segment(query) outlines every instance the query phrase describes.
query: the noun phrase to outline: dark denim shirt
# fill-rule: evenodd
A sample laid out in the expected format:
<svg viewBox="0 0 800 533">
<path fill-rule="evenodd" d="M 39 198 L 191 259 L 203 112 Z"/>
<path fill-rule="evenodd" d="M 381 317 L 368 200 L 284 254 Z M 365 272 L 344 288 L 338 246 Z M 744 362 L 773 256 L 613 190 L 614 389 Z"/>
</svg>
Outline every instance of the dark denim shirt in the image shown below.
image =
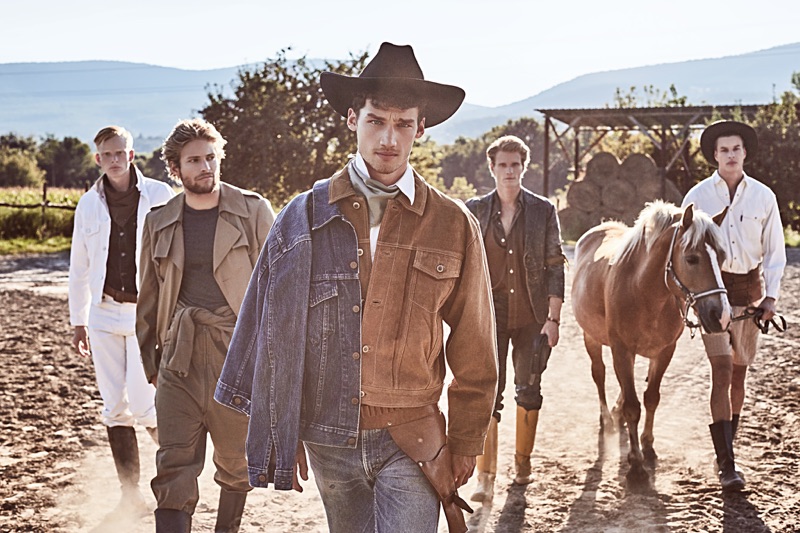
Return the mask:
<svg viewBox="0 0 800 533">
<path fill-rule="evenodd" d="M 328 204 L 329 179 L 315 183 L 313 190 L 295 197 L 279 214 L 263 248 L 246 293 L 215 395 L 217 402 L 249 415 L 250 419 L 246 451 L 250 484 L 255 487 L 268 487 L 270 457 L 275 450 L 275 489 L 291 490 L 297 444 L 301 436 L 305 440 L 331 446 L 355 447 L 359 424 L 360 362 L 348 355 L 359 352 L 361 343 L 360 316 L 350 310 L 361 303 L 356 232 L 335 204 Z M 270 391 L 266 394 L 253 394 L 253 390 Z M 309 302 L 308 306 L 296 302 Z"/>
</svg>

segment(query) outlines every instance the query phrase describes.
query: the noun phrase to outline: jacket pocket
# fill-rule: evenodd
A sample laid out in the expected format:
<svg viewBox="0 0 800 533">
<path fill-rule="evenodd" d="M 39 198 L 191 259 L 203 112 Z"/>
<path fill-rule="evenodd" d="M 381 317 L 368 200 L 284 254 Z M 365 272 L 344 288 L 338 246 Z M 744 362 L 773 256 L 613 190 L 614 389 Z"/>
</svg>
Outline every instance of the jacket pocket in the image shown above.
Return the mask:
<svg viewBox="0 0 800 533">
<path fill-rule="evenodd" d="M 414 258 L 411 281 L 410 299 L 417 305 L 430 312 L 435 312 L 440 309 L 451 292 L 461 271 L 462 259 L 457 257 L 433 251 L 418 250 Z"/>
<path fill-rule="evenodd" d="M 306 344 L 306 356 L 303 389 L 305 393 L 302 408 L 302 416 L 305 420 L 316 419 L 323 407 L 324 392 L 326 376 L 330 370 L 336 374 L 336 369 L 327 369 L 331 359 L 330 355 L 335 351 L 334 343 L 338 322 L 338 289 L 336 281 L 313 281 L 310 286 Z"/>
<path fill-rule="evenodd" d="M 758 216 L 748 215 L 741 215 L 740 221 L 742 236 L 747 242 L 760 242 L 762 237 L 763 229 L 763 218 Z"/>
</svg>

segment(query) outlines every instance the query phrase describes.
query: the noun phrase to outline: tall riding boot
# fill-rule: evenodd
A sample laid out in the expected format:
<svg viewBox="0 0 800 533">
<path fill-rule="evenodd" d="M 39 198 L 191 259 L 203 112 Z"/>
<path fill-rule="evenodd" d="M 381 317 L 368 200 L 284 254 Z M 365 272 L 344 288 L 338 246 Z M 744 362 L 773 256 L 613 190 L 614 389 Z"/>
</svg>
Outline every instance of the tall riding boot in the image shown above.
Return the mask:
<svg viewBox="0 0 800 533">
<path fill-rule="evenodd" d="M 732 441 L 733 437 L 731 421 L 720 421 L 714 423 L 709 426 L 716 454 L 717 462 L 719 469 L 719 478 L 723 491 L 741 491 L 745 485 L 744 481 L 736 471 L 734 458 Z"/>
<path fill-rule="evenodd" d="M 732 440 L 735 440 L 739 424 L 740 414 L 733 414 L 731 422 L 732 432 Z M 734 467 L 737 474 L 741 477 L 744 482 L 745 480 L 745 475 L 743 471 L 738 464 L 735 464 Z"/>
<path fill-rule="evenodd" d="M 470 498 L 472 501 L 485 502 L 490 502 L 493 498 L 493 487 L 496 475 L 497 465 L 498 443 L 498 420 L 492 415 L 486 438 L 483 455 L 477 457 L 478 486 Z"/>
<path fill-rule="evenodd" d="M 248 492 L 236 492 L 227 490 L 222 488 L 220 494 L 218 512 L 214 533 L 238 533 Z"/>
<path fill-rule="evenodd" d="M 139 490 L 140 468 L 138 444 L 134 428 L 127 426 L 107 427 L 109 443 L 117 472 L 121 484 L 122 496 L 118 510 L 145 516 L 151 511 Z"/>
<path fill-rule="evenodd" d="M 192 522 L 192 516 L 188 513 L 177 509 L 159 508 L 154 511 L 155 519 L 156 533 L 190 533 Z"/>
<path fill-rule="evenodd" d="M 516 451 L 515 456 L 516 476 L 513 483 L 522 485 L 532 483 L 531 466 L 531 456 L 534 446 L 539 414 L 539 410 L 526 410 L 524 407 L 517 405 L 516 422 Z"/>
</svg>

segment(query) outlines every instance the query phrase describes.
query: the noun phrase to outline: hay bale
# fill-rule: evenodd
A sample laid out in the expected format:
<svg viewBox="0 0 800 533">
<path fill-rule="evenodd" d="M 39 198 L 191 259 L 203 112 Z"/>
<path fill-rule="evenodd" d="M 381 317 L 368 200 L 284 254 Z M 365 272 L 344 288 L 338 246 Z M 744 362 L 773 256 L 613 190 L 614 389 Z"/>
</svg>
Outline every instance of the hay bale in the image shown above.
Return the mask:
<svg viewBox="0 0 800 533">
<path fill-rule="evenodd" d="M 661 179 L 656 179 L 654 180 L 649 180 L 643 181 L 637 186 L 636 190 L 638 201 L 642 204 L 653 201 L 653 200 L 663 198 L 662 187 L 663 187 Z"/>
<path fill-rule="evenodd" d="M 598 152 L 588 163 L 583 181 L 587 181 L 597 183 L 602 187 L 610 181 L 619 180 L 620 163 L 616 156 L 607 152 Z"/>
<path fill-rule="evenodd" d="M 606 183 L 601 192 L 601 200 L 603 208 L 613 212 L 620 213 L 625 211 L 637 202 L 637 191 L 631 184 L 624 180 L 614 180 Z"/>
<path fill-rule="evenodd" d="M 619 174 L 620 178 L 627 181 L 636 187 L 641 182 L 651 182 L 658 179 L 658 170 L 656 165 L 652 158 L 646 154 L 637 153 L 629 155 L 620 165 Z"/>
<path fill-rule="evenodd" d="M 683 195 L 680 191 L 677 186 L 674 182 L 670 180 L 666 180 L 665 187 L 665 194 L 663 199 L 676 205 L 679 206 L 681 205 L 683 199 Z"/>
<path fill-rule="evenodd" d="M 601 189 L 599 185 L 593 182 L 589 182 L 582 180 L 573 182 L 569 186 L 567 193 L 567 202 L 569 206 L 583 211 L 590 212 L 596 210 L 601 204 Z"/>
<path fill-rule="evenodd" d="M 580 236 L 600 222 L 599 212 L 589 212 L 578 209 L 574 207 L 568 207 L 558 212 L 562 238 L 568 241 L 577 241 Z"/>
<path fill-rule="evenodd" d="M 661 180 L 654 182 L 649 182 L 642 184 L 637 190 L 637 199 L 642 205 L 647 202 L 651 202 L 658 199 L 673 203 L 680 207 L 683 197 L 675 183 L 669 179 L 665 179 L 662 186 Z"/>
</svg>

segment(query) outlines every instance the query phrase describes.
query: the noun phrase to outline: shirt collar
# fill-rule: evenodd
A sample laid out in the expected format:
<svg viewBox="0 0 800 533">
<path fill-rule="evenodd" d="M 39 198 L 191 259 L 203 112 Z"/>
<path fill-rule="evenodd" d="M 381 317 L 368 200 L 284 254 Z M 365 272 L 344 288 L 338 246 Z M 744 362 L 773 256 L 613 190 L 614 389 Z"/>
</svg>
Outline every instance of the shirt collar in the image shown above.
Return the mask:
<svg viewBox="0 0 800 533">
<path fill-rule="evenodd" d="M 413 205 L 415 197 L 415 187 L 412 166 L 407 164 L 405 172 L 395 184 L 399 188 L 401 193 L 408 198 L 410 204 Z M 370 176 L 370 175 L 365 162 L 360 152 L 357 152 L 354 163 L 361 174 L 365 176 Z"/>
</svg>

